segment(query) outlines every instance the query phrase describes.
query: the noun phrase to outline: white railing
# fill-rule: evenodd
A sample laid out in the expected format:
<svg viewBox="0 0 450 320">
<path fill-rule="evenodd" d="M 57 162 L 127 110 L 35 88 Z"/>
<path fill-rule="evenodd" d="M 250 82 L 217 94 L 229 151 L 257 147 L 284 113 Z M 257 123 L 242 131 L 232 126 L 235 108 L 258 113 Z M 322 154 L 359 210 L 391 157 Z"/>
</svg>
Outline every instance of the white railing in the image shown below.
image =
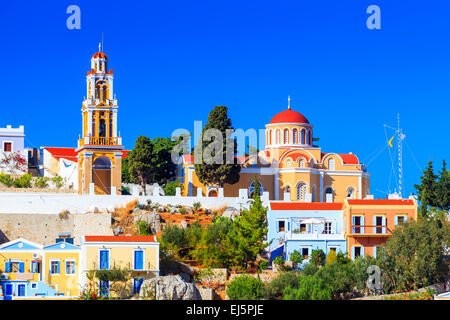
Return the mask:
<svg viewBox="0 0 450 320">
<path fill-rule="evenodd" d="M 285 234 L 286 241 L 287 240 L 345 240 L 344 234 L 335 234 L 337 233 L 331 234 L 315 233 L 309 233 L 307 232 L 297 233 L 290 232 Z"/>
</svg>

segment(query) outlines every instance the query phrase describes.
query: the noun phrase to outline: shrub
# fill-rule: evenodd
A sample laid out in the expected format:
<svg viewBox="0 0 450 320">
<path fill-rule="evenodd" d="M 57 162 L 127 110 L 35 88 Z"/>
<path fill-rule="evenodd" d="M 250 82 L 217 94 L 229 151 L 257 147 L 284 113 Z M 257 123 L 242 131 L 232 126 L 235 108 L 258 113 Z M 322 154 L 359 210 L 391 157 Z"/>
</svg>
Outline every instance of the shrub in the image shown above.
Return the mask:
<svg viewBox="0 0 450 320">
<path fill-rule="evenodd" d="M 283 300 L 331 300 L 331 296 L 332 290 L 331 286 L 327 284 L 324 280 L 316 276 L 302 276 L 299 280 L 298 288 L 288 287 L 283 291 Z"/>
<path fill-rule="evenodd" d="M 195 202 L 194 204 L 193 202 L 193 207 L 195 211 L 198 211 L 201 207 L 201 203 L 199 202 Z"/>
<path fill-rule="evenodd" d="M 290 259 L 296 268 L 299 264 L 301 264 L 304 259 L 300 252 L 298 250 L 294 250 L 290 255 Z"/>
<path fill-rule="evenodd" d="M 56 176 L 52 178 L 52 182 L 55 184 L 56 188 L 60 189 L 64 184 L 64 179 L 60 176 L 56 175 L 58 176 Z"/>
<path fill-rule="evenodd" d="M 150 235 L 152 235 L 150 231 L 150 228 L 148 222 L 144 220 L 140 220 L 136 222 L 136 224 L 138 231 L 139 235 L 145 236 Z"/>
<path fill-rule="evenodd" d="M 47 177 L 38 177 L 35 181 L 35 186 L 38 188 L 48 188 L 48 184 L 49 178 Z"/>
<path fill-rule="evenodd" d="M 14 184 L 13 182 L 14 187 L 19 188 L 31 188 L 31 184 L 32 176 L 31 174 L 25 174 L 20 177 L 14 180 Z"/>
<path fill-rule="evenodd" d="M 161 241 L 160 239 L 162 249 L 171 251 L 173 254 L 178 255 L 180 250 L 184 248 L 189 244 L 186 238 L 184 229 L 174 224 L 167 224 L 164 228 L 161 235 Z"/>
<path fill-rule="evenodd" d="M 60 219 L 67 219 L 69 214 L 70 214 L 70 211 L 66 209 L 66 210 L 61 211 L 58 216 L 59 216 Z"/>
<path fill-rule="evenodd" d="M 187 212 L 185 208 L 179 208 L 178 211 L 180 214 L 186 214 Z"/>
<path fill-rule="evenodd" d="M 337 259 L 336 251 L 333 251 L 333 250 L 329 252 L 326 256 L 326 264 L 329 264 L 335 262 Z"/>
<path fill-rule="evenodd" d="M 316 266 L 320 266 L 324 265 L 326 256 L 325 255 L 324 251 L 320 249 L 315 249 L 317 250 L 313 250 L 311 254 L 311 263 L 315 264 Z"/>
<path fill-rule="evenodd" d="M 226 292 L 230 300 L 257 300 L 263 298 L 263 292 L 264 286 L 261 280 L 248 275 L 244 275 L 238 277 L 231 282 L 227 287 Z"/>
<path fill-rule="evenodd" d="M 264 287 L 264 299 L 278 300 L 282 298 L 284 289 L 288 287 L 297 288 L 299 283 L 300 273 L 296 271 L 292 271 L 288 272 L 282 272 L 268 284 Z"/>
<path fill-rule="evenodd" d="M 176 188 L 179 187 L 183 190 L 183 186 L 179 181 L 175 180 L 166 184 L 163 189 L 164 189 L 164 194 L 167 196 L 175 196 L 176 194 Z"/>
<path fill-rule="evenodd" d="M 302 274 L 306 276 L 310 276 L 314 275 L 319 271 L 319 267 L 311 263 L 307 263 L 307 264 L 303 266 L 302 270 Z"/>
<path fill-rule="evenodd" d="M 4 174 L 3 172 L 1 173 L 0 174 L 0 183 L 6 186 L 7 187 L 12 187 L 14 182 L 14 179 L 8 174 Z"/>
</svg>

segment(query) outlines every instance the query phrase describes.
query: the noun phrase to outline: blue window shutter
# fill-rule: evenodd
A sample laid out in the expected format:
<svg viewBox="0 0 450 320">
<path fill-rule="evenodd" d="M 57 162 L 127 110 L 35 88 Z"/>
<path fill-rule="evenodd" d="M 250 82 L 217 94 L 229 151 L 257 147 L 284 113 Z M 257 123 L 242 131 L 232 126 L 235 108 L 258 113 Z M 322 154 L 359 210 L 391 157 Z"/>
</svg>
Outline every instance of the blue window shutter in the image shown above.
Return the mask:
<svg viewBox="0 0 450 320">
<path fill-rule="evenodd" d="M 356 220 L 354 215 L 353 217 L 352 215 L 352 226 L 355 225 L 355 220 Z M 352 233 L 355 233 L 355 227 L 352 227 Z"/>
<path fill-rule="evenodd" d="M 386 233 L 386 229 L 387 221 L 385 216 L 383 216 L 382 221 L 382 223 L 384 227 L 382 229 L 382 233 L 384 234 Z"/>
<path fill-rule="evenodd" d="M 408 216 L 404 216 L 404 220 L 405 222 L 408 221 Z"/>
<path fill-rule="evenodd" d="M 374 227 L 373 228 L 373 233 L 377 233 L 377 228 L 375 227 L 376 225 L 376 216 L 373 216 L 373 223 L 372 223 Z"/>
<path fill-rule="evenodd" d="M 57 271 L 58 275 L 60 272 L 60 263 L 61 262 L 57 261 Z"/>
<path fill-rule="evenodd" d="M 361 216 L 361 225 L 365 225 L 365 217 L 363 216 Z M 363 233 L 365 233 L 365 228 L 363 227 L 361 227 L 361 233 L 365 234 Z"/>
<path fill-rule="evenodd" d="M 9 273 L 11 271 L 10 268 L 10 262 L 6 261 L 5 264 L 5 273 Z"/>
<path fill-rule="evenodd" d="M 364 246 L 361 246 L 361 250 L 360 253 L 361 251 L 361 256 L 364 257 L 365 256 L 365 252 L 364 248 L 365 250 Z"/>
<path fill-rule="evenodd" d="M 395 216 L 394 219 L 394 225 L 397 226 L 398 224 L 398 216 Z"/>
<path fill-rule="evenodd" d="M 290 229 L 290 223 L 288 220 L 287 227 L 287 231 L 291 230 Z"/>
<path fill-rule="evenodd" d="M 351 258 L 353 262 L 355 259 L 355 247 L 352 247 L 351 250 Z"/>
<path fill-rule="evenodd" d="M 22 273 L 24 272 L 24 262 L 20 262 L 19 265 L 19 272 Z"/>
</svg>

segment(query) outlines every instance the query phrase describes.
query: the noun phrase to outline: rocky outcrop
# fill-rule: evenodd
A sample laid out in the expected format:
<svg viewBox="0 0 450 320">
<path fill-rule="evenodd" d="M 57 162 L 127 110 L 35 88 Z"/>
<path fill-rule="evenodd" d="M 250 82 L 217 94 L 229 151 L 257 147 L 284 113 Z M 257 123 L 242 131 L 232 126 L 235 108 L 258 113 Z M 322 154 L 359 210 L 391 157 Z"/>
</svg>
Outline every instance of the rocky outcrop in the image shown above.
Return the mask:
<svg viewBox="0 0 450 320">
<path fill-rule="evenodd" d="M 134 217 L 134 222 L 141 221 L 145 221 L 148 223 L 149 227 L 149 231 L 153 234 L 157 233 L 161 231 L 161 223 L 160 216 L 158 213 L 154 212 L 144 214 L 140 215 Z"/>
<path fill-rule="evenodd" d="M 151 295 L 157 300 L 201 300 L 201 296 L 199 291 L 193 283 L 189 283 L 184 281 L 180 275 L 170 275 L 168 276 L 160 276 L 144 281 L 141 288 L 140 295 L 142 297 L 146 297 L 151 291 Z"/>
</svg>

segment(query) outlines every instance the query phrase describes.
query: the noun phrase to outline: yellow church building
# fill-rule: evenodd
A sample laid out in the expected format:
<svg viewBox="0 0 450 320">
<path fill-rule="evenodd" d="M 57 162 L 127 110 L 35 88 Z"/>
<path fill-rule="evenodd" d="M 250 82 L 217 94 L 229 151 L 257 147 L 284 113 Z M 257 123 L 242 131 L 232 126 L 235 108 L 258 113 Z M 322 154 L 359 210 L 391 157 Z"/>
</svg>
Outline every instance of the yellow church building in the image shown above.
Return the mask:
<svg viewBox="0 0 450 320">
<path fill-rule="evenodd" d="M 320 147 L 313 145 L 314 138 L 313 126 L 304 115 L 291 109 L 289 104 L 287 109 L 275 115 L 267 125 L 265 131 L 266 147 L 256 155 L 247 157 L 236 157 L 241 166 L 240 179 L 238 183 L 231 185 L 225 183 L 222 194 L 226 197 L 239 197 L 239 189 L 247 189 L 250 197 L 254 188 L 253 181 L 255 176 L 259 179 L 261 191 L 268 191 L 270 200 L 287 200 L 305 202 L 342 202 L 346 199 L 363 199 L 370 194 L 370 179 L 364 164 L 360 163 L 358 157 L 354 154 L 323 152 Z M 202 196 L 217 196 L 220 190 L 215 186 L 205 186 L 199 180 L 195 172 L 193 155 L 180 156 L 180 164 L 177 170 L 177 178 L 183 185 L 183 196 L 197 196 L 197 190 L 202 189 Z"/>
<path fill-rule="evenodd" d="M 122 139 L 117 133 L 118 105 L 117 100 L 114 94 L 113 83 L 113 70 L 108 68 L 108 59 L 107 55 L 100 51 L 100 46 L 99 51 L 92 56 L 91 63 L 91 69 L 87 73 L 86 79 L 87 87 L 87 96 L 82 105 L 82 117 L 83 121 L 82 130 L 82 138 L 78 140 L 78 148 L 75 150 L 78 158 L 78 190 L 79 194 L 120 194 L 121 187 Z"/>
</svg>

